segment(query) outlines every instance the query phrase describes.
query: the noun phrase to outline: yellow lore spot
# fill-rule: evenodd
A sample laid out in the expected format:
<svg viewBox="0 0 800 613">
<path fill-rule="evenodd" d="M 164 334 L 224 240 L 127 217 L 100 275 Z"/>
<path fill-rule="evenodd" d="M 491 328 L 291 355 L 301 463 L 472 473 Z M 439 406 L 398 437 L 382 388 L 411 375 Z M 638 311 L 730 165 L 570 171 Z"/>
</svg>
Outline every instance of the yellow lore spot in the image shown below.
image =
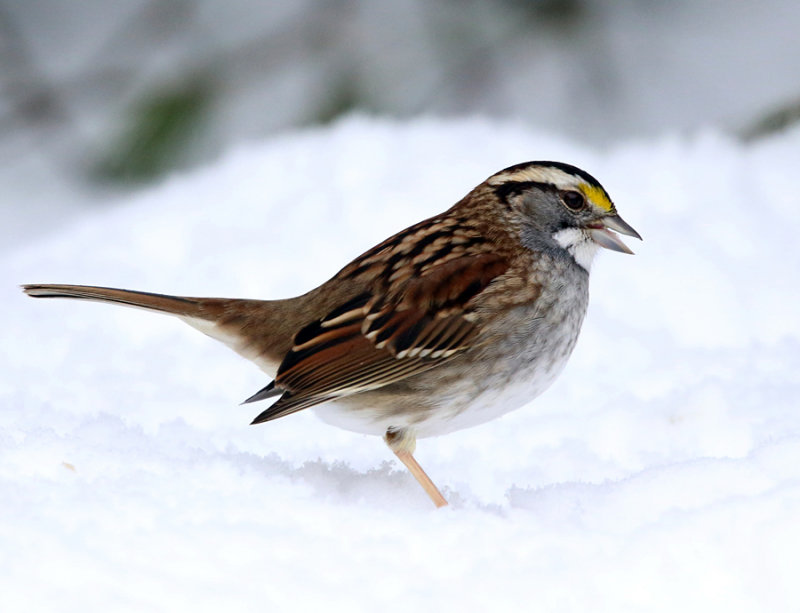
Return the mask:
<svg viewBox="0 0 800 613">
<path fill-rule="evenodd" d="M 596 206 L 609 213 L 614 211 L 614 205 L 601 187 L 582 183 L 579 187 L 585 196 Z"/>
</svg>

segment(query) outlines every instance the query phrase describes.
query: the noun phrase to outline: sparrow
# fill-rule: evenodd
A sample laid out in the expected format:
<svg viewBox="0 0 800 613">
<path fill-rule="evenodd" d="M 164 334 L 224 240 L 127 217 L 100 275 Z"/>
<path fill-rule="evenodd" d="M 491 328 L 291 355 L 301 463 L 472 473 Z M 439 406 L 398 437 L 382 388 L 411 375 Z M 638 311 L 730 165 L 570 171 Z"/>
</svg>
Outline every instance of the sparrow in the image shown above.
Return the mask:
<svg viewBox="0 0 800 613">
<path fill-rule="evenodd" d="M 30 284 L 22 286 L 27 295 L 38 298 L 69 298 L 114 303 L 173 315 L 253 361 L 270 377 L 269 383 L 244 402 L 274 401 L 251 422 L 256 425 L 312 407 L 325 422 L 353 431 L 382 436 L 395 455 L 411 472 L 437 507 L 447 505 L 445 498 L 414 457 L 416 439 L 440 435 L 489 421 L 524 405 L 542 393 L 562 371 L 576 343 L 587 308 L 590 266 L 599 248 L 632 254 L 617 234 L 642 238 L 620 217 L 609 195 L 596 179 L 581 169 L 560 162 L 536 161 L 514 165 L 490 176 L 447 211 L 411 226 L 366 251 L 317 288 L 294 298 L 273 300 L 183 297 L 113 288 L 62 284 Z"/>
</svg>

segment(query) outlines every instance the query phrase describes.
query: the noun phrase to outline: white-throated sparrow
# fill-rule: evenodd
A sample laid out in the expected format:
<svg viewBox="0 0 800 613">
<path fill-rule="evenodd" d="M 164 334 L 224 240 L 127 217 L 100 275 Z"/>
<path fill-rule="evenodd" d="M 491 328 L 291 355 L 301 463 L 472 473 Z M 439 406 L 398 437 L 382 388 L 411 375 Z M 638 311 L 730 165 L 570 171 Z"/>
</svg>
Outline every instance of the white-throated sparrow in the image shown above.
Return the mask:
<svg viewBox="0 0 800 613">
<path fill-rule="evenodd" d="M 589 268 L 598 247 L 632 253 L 612 231 L 639 238 L 639 234 L 619 217 L 609 195 L 591 175 L 571 165 L 553 162 L 531 162 L 515 165 L 492 175 L 446 212 L 407 228 L 361 255 L 321 286 L 297 298 L 274 301 L 180 297 L 100 287 L 34 284 L 22 286 L 29 296 L 80 298 L 140 307 L 175 315 L 257 363 L 273 380 L 245 403 L 278 396 L 278 400 L 254 419 L 254 425 L 314 406 L 324 421 L 350 430 L 381 435 L 439 507 L 447 502 L 413 457 L 416 438 L 437 435 L 493 419 L 528 402 L 542 392 L 561 371 L 576 342 L 587 306 Z"/>
</svg>

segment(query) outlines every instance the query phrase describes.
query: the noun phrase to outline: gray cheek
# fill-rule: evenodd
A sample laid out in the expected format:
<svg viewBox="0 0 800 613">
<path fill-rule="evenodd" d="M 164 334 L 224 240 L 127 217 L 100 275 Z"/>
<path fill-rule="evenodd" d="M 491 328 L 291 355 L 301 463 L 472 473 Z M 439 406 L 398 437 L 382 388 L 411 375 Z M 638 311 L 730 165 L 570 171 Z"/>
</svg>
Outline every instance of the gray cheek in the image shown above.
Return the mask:
<svg viewBox="0 0 800 613">
<path fill-rule="evenodd" d="M 552 237 L 554 233 L 563 228 L 573 226 L 576 220 L 564 207 L 561 203 L 549 195 L 540 194 L 538 198 L 532 195 L 526 196 L 515 203 L 521 214 L 522 222 L 520 232 L 520 240 L 522 245 L 532 250 L 541 250 L 552 252 L 559 249 L 559 246 Z"/>
<path fill-rule="evenodd" d="M 559 201 L 550 193 L 539 191 L 535 191 L 522 196 L 518 204 L 525 219 L 529 220 L 536 226 L 544 231 L 554 228 L 564 223 L 566 211 Z"/>
</svg>

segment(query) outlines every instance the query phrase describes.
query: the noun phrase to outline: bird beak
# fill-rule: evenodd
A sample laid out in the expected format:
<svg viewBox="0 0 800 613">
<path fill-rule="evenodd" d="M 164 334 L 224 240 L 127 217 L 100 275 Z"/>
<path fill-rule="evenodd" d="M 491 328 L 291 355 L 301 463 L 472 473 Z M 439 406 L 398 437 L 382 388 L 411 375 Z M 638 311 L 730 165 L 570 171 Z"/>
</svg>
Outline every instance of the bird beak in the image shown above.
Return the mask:
<svg viewBox="0 0 800 613">
<path fill-rule="evenodd" d="M 625 235 L 634 237 L 642 240 L 640 235 L 618 215 L 615 214 L 604 218 L 597 224 L 591 227 L 589 230 L 592 240 L 602 247 L 619 252 L 630 254 L 634 253 L 612 230 Z"/>
</svg>

